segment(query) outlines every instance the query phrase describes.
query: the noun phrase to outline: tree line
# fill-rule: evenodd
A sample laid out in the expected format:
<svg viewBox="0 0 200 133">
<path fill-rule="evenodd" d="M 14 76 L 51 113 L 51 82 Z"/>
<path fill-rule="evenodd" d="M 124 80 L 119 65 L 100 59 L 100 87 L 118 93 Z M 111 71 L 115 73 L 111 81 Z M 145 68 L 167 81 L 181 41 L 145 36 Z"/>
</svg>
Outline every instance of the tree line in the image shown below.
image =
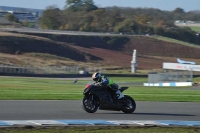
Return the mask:
<svg viewBox="0 0 200 133">
<path fill-rule="evenodd" d="M 141 8 L 119 7 L 114 6 L 110 7 L 100 8 L 96 6 L 92 0 L 66 0 L 66 5 L 65 3 L 64 9 L 60 9 L 55 6 L 51 6 L 47 7 L 43 14 L 39 19 L 39 23 L 41 28 L 48 29 L 55 29 L 76 31 L 107 32 L 112 33 L 135 34 L 154 34 L 168 37 L 188 42 L 196 44 L 200 43 L 197 36 L 195 32 L 190 29 L 189 27 L 185 27 L 181 28 L 174 25 L 175 20 L 179 20 L 188 21 L 186 20 L 195 21 L 200 21 L 200 11 L 193 11 L 185 12 L 182 8 L 177 8 L 172 11 L 165 11 L 153 8 Z"/>
</svg>

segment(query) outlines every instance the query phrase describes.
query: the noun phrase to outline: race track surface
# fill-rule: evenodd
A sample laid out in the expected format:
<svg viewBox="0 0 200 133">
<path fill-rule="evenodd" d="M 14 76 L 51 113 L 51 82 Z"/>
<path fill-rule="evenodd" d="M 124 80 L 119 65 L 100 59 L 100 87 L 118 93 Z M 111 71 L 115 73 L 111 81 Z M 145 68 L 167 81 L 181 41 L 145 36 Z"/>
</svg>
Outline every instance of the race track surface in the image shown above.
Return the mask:
<svg viewBox="0 0 200 133">
<path fill-rule="evenodd" d="M 137 107 L 135 112 L 131 114 L 124 114 L 123 112 L 115 111 L 105 111 L 99 110 L 95 113 L 91 114 L 86 112 L 82 109 L 80 100 L 45 100 L 47 101 L 41 100 L 0 100 L 0 120 L 60 120 L 65 119 L 82 120 L 80 119 L 95 120 L 99 119 L 104 120 L 173 120 L 196 121 L 200 121 L 200 103 L 186 102 L 142 102 L 136 101 Z"/>
</svg>

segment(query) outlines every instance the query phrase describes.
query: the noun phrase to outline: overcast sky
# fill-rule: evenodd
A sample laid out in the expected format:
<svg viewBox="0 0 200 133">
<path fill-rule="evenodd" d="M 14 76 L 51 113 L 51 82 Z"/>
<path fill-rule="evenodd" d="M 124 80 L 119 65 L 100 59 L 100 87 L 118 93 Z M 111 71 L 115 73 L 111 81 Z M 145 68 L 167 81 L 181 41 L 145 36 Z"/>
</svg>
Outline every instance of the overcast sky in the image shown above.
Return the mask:
<svg viewBox="0 0 200 133">
<path fill-rule="evenodd" d="M 114 6 L 127 7 L 132 7 L 134 8 L 139 7 L 146 8 L 144 7 L 151 8 L 157 8 L 162 10 L 166 10 L 170 11 L 175 9 L 175 8 L 179 7 L 185 10 L 186 11 L 196 10 L 200 10 L 200 0 L 93 0 L 96 6 L 97 5 L 99 7 Z M 0 0 L 0 5 L 2 6 L 21 7 L 27 8 L 44 9 L 48 6 L 51 5 L 56 5 L 60 8 L 62 9 L 64 7 L 65 3 L 66 0 Z"/>
</svg>

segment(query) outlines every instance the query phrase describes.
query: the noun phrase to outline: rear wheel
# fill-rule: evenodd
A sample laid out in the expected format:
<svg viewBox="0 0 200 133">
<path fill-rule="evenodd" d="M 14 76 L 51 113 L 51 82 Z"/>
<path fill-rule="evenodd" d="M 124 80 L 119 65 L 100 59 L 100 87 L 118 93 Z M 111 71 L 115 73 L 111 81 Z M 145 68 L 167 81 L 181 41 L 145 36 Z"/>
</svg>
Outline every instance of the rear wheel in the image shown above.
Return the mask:
<svg viewBox="0 0 200 133">
<path fill-rule="evenodd" d="M 85 111 L 89 113 L 93 113 L 96 112 L 99 106 L 97 100 L 93 99 L 93 101 L 91 97 L 84 97 L 82 101 L 82 106 Z"/>
<path fill-rule="evenodd" d="M 122 110 L 124 113 L 130 113 L 134 112 L 136 108 L 136 104 L 135 100 L 131 97 L 127 95 L 125 95 L 124 98 L 124 104 Z"/>
</svg>

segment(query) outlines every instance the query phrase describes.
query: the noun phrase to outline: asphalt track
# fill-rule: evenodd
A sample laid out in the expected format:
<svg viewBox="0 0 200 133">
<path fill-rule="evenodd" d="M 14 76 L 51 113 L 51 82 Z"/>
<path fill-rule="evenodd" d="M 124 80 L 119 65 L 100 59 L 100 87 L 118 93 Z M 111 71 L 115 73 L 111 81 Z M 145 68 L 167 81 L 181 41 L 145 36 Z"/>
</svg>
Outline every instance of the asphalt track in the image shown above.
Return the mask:
<svg viewBox="0 0 200 133">
<path fill-rule="evenodd" d="M 99 110 L 95 113 L 91 114 L 84 111 L 81 106 L 81 101 L 79 100 L 24 100 L 0 100 L 0 120 L 60 120 L 64 119 L 83 120 L 95 120 L 99 119 L 104 120 L 173 120 L 196 121 L 200 121 L 200 103 L 188 102 L 144 102 L 136 101 L 137 107 L 135 112 L 131 114 L 124 114 L 123 112 L 115 111 L 105 111 Z"/>
</svg>

